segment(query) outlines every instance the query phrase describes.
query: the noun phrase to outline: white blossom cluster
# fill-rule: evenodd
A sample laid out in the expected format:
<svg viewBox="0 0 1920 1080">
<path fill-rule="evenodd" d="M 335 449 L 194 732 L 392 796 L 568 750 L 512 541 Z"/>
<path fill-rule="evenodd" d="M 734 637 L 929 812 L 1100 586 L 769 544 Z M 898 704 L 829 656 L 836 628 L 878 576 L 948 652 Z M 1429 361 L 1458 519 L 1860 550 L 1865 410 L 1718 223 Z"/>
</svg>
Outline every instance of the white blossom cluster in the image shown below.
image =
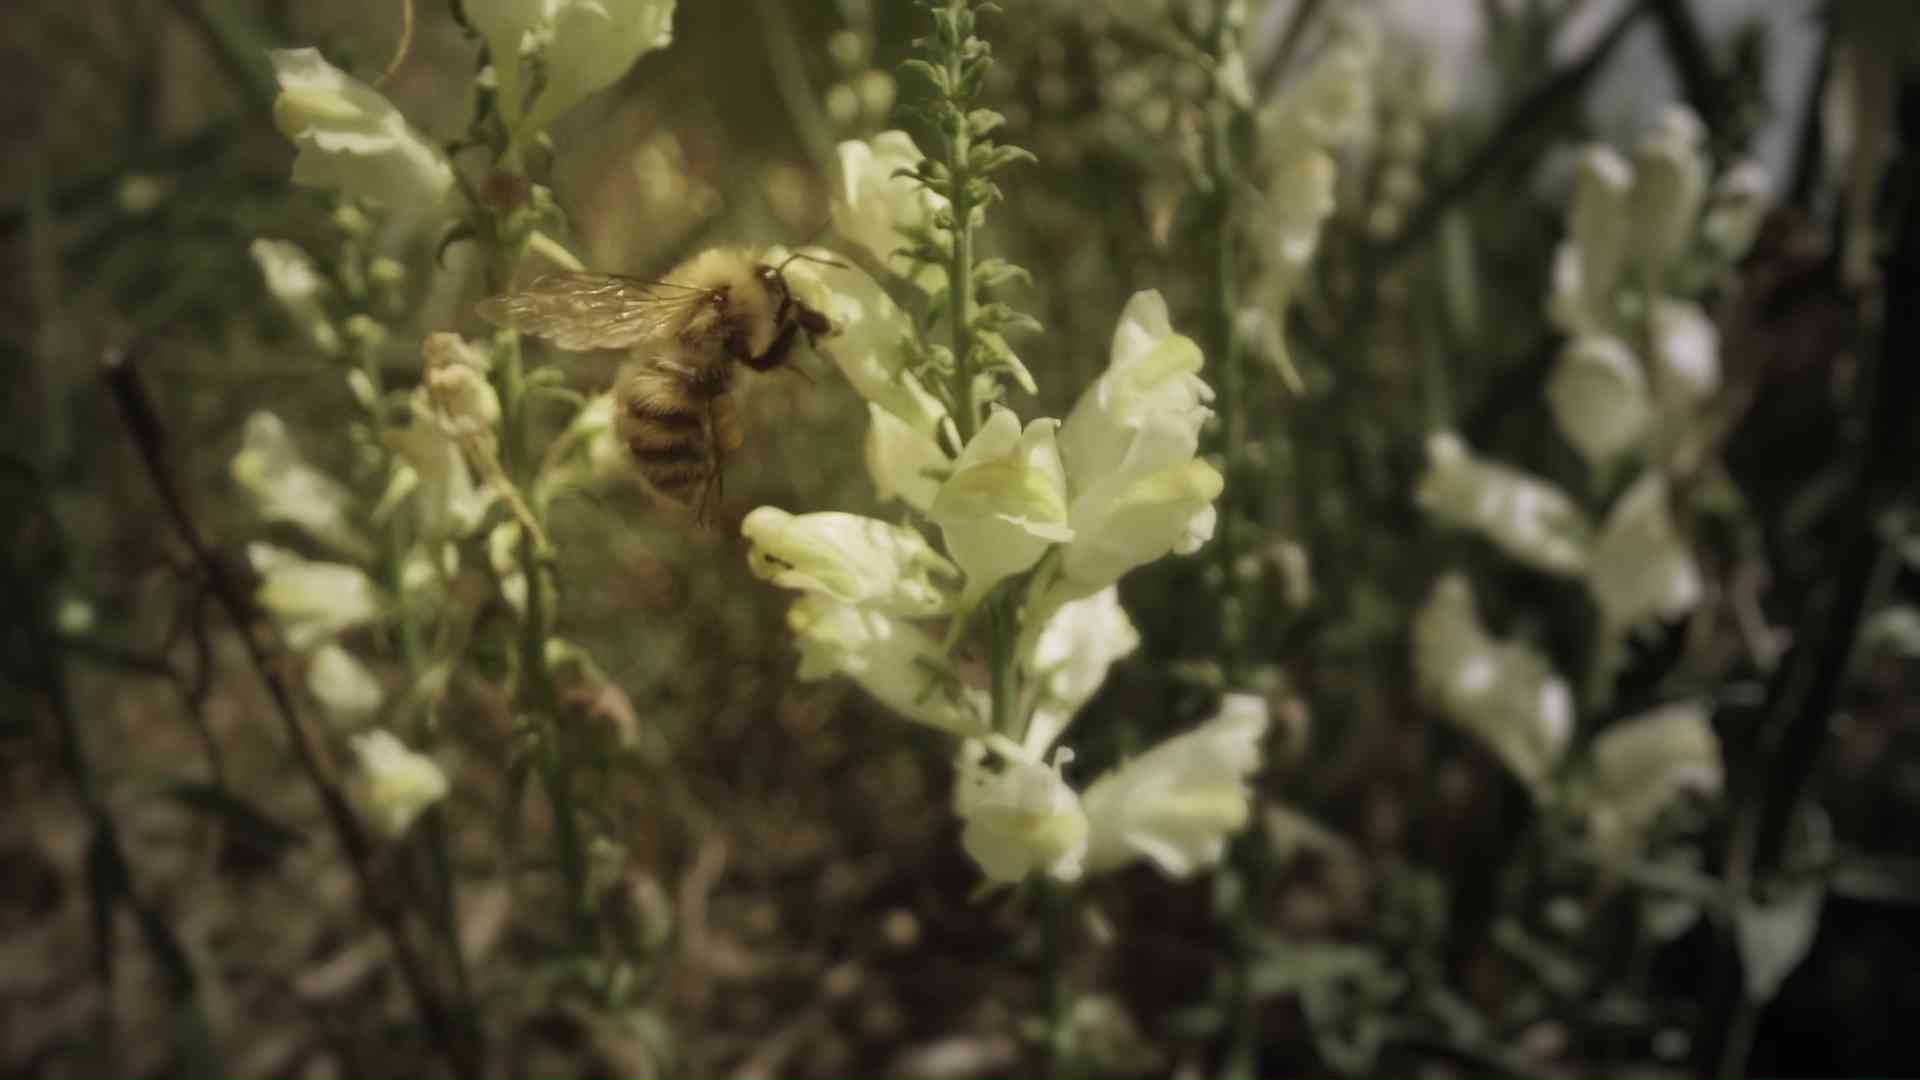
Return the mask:
<svg viewBox="0 0 1920 1080">
<path fill-rule="evenodd" d="M 1569 338 L 1547 382 L 1546 399 L 1559 430 L 1592 472 L 1597 489 L 1623 485 L 1596 525 L 1581 503 L 1544 478 L 1479 455 L 1453 431 L 1433 434 L 1415 500 L 1440 522 L 1477 533 L 1510 557 L 1542 573 L 1584 582 L 1596 614 L 1595 680 L 1609 680 L 1617 641 L 1657 621 L 1681 618 L 1699 606 L 1706 591 L 1702 571 L 1673 512 L 1667 467 L 1713 403 L 1720 384 L 1719 333 L 1701 306 L 1682 294 L 1689 263 L 1748 230 L 1728 216 L 1757 213 L 1751 165 L 1740 166 L 1724 182 L 1740 189 L 1708 207 L 1709 170 L 1700 121 L 1676 106 L 1642 141 L 1630 160 L 1607 146 L 1590 147 L 1581 157 L 1552 283 L 1550 318 Z M 1520 780 L 1543 799 L 1551 794 L 1577 719 L 1572 693 L 1544 655 L 1524 643 L 1495 641 L 1480 624 L 1467 581 L 1456 573 L 1439 581 L 1413 627 L 1414 665 L 1423 694 L 1445 714 L 1484 741 Z M 1719 790 L 1719 749 L 1703 704 L 1684 702 L 1618 723 L 1596 739 L 1590 754 L 1588 823 L 1598 843 L 1610 851 L 1627 851 L 1670 799 L 1683 790 Z"/>
<path fill-rule="evenodd" d="M 866 462 L 878 493 L 908 509 L 906 525 L 838 512 L 794 513 L 764 505 L 742 523 L 756 575 L 801 594 L 788 615 L 806 679 L 846 675 L 903 717 L 960 737 L 954 807 L 963 824 L 962 844 L 992 883 L 1014 883 L 1038 873 L 1065 882 L 1145 858 L 1169 875 L 1184 876 L 1219 860 L 1228 835 L 1245 823 L 1267 715 L 1261 698 L 1230 694 L 1214 718 L 1078 788 L 1064 776 L 1074 754 L 1060 741 L 1115 662 L 1135 650 L 1139 638 L 1119 602 L 1115 582 L 1132 569 L 1171 554 L 1192 553 L 1212 536 L 1221 475 L 1198 455 L 1201 428 L 1211 415 L 1200 349 L 1173 328 L 1158 292 L 1137 293 L 1122 311 L 1106 368 L 1065 418 L 1021 419 L 997 405 L 962 446 L 946 407 L 905 366 L 913 322 L 866 273 L 814 263 L 795 263 L 789 274 L 796 288 L 835 322 L 832 358 L 869 405 Z M 944 207 L 898 170 L 915 166 L 921 155 L 905 132 L 841 146 L 843 181 L 832 217 L 843 241 L 882 261 L 892 260 L 903 230 L 923 229 Z M 1009 631 L 1020 688 L 1015 728 L 995 730 L 988 690 L 968 683 L 954 657 L 962 634 L 981 619 L 988 596 L 1011 587 L 1019 626 Z"/>
<path fill-rule="evenodd" d="M 463 548 L 484 546 L 487 566 L 508 606 L 523 610 L 528 585 L 518 559 L 522 524 L 499 509 L 518 495 L 505 490 L 497 461 L 503 389 L 491 346 L 440 332 L 424 338 L 417 386 L 392 392 L 377 385 L 390 335 L 364 292 L 404 279 L 404 268 L 369 243 L 374 216 L 404 233 L 444 228 L 469 211 L 453 161 L 376 89 L 333 66 L 313 47 L 271 52 L 279 88 L 273 111 L 277 126 L 296 148 L 293 182 L 334 192 L 350 270 L 333 274 L 291 242 L 261 238 L 251 248 L 268 292 L 307 343 L 323 356 L 353 363 L 344 376 L 363 414 L 380 496 L 368 506 L 346 484 L 305 458 L 282 419 L 265 411 L 250 417 L 230 472 L 263 521 L 291 530 L 301 547 L 260 542 L 248 548 L 260 605 L 304 664 L 308 691 L 338 728 L 350 731 L 357 767 L 347 788 L 363 816 L 380 831 L 398 837 L 430 805 L 447 796 L 451 783 L 430 755 L 412 750 L 380 722 L 404 705 L 410 714 L 444 687 L 455 656 L 433 656 L 396 701 L 380 660 L 357 652 L 375 626 L 387 635 L 397 621 L 430 628 L 449 615 L 450 583 L 461 570 Z M 492 88 L 506 139 L 505 162 L 569 108 L 620 79 L 639 57 L 670 43 L 675 0 L 467 0 L 462 9 L 492 61 L 480 84 Z M 552 453 L 538 483 L 563 484 L 592 471 L 588 453 L 611 418 L 603 402 L 581 410 Z M 529 243 L 553 258 L 565 250 L 538 233 Z"/>
</svg>

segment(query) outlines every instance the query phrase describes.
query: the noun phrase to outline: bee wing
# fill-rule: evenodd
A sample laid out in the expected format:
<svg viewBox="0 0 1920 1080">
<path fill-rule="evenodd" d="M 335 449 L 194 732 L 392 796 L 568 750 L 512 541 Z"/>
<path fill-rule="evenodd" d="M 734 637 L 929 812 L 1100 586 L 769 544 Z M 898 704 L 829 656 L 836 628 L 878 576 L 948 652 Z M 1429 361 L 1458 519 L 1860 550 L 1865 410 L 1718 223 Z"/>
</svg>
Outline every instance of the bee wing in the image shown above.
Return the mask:
<svg viewBox="0 0 1920 1080">
<path fill-rule="evenodd" d="M 613 349 L 626 348 L 666 335 L 687 310 L 707 301 L 710 291 L 691 286 L 606 274 L 566 272 L 541 275 L 522 290 L 483 300 L 475 309 L 488 321 L 547 339 L 567 350 Z"/>
</svg>

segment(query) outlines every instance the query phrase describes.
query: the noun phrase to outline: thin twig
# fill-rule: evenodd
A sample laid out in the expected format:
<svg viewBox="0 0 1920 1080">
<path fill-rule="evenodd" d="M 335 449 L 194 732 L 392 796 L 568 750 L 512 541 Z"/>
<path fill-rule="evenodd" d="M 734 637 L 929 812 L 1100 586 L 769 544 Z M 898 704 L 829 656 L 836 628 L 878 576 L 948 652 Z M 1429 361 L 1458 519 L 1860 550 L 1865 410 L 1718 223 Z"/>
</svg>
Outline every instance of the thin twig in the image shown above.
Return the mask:
<svg viewBox="0 0 1920 1080">
<path fill-rule="evenodd" d="M 319 796 L 330 825 L 355 874 L 364 907 L 384 932 L 395 962 L 433 1041 L 459 1076 L 476 1076 L 481 1065 L 459 1036 L 452 1016 L 433 985 L 404 928 L 404 913 L 382 890 L 372 867 L 373 846 L 331 774 L 323 748 L 301 720 L 288 687 L 273 664 L 268 648 L 254 629 L 252 603 L 199 530 L 166 463 L 164 430 L 129 355 L 120 349 L 109 349 L 101 359 L 101 371 L 133 443 L 169 516 L 205 573 L 208 586 L 224 609 L 273 702 L 298 765 Z"/>
<path fill-rule="evenodd" d="M 401 67 L 409 53 L 414 33 L 415 23 L 414 0 L 400 0 L 402 11 L 402 29 L 394 54 L 380 76 L 373 82 L 376 87 L 384 85 Z"/>
<path fill-rule="evenodd" d="M 1646 0 L 1627 7 L 1580 60 L 1556 73 L 1514 107 L 1456 174 L 1438 183 L 1432 195 L 1410 216 L 1406 225 L 1372 254 L 1371 266 L 1375 274 L 1387 268 L 1414 249 L 1443 218 L 1446 211 L 1475 192 L 1536 132 L 1582 91 L 1622 41 L 1646 7 Z"/>
</svg>

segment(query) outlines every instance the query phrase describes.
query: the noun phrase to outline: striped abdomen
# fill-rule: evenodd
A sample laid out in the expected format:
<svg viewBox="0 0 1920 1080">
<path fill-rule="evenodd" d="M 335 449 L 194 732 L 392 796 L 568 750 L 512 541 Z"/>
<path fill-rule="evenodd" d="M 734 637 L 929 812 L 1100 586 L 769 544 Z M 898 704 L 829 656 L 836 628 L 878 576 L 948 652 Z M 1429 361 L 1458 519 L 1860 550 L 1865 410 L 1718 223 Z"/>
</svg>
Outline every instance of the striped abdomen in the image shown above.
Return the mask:
<svg viewBox="0 0 1920 1080">
<path fill-rule="evenodd" d="M 689 367 L 675 362 L 658 360 L 634 365 L 622 373 L 616 388 L 616 431 L 648 485 L 662 497 L 683 506 L 693 505 L 704 511 L 710 495 L 717 492 L 725 452 L 737 448 L 741 442 L 728 392 L 731 380 L 724 364 Z"/>
</svg>

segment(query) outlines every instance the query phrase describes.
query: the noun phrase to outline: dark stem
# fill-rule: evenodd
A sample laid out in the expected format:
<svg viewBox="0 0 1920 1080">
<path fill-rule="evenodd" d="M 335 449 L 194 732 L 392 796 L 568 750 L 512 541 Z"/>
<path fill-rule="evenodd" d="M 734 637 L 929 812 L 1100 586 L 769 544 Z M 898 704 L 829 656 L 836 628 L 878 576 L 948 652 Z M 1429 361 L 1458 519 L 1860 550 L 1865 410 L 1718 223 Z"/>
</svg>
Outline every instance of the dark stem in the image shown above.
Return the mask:
<svg viewBox="0 0 1920 1080">
<path fill-rule="evenodd" d="M 331 774 L 322 748 L 300 718 L 291 693 L 275 667 L 266 645 L 254 630 L 253 603 L 201 533 L 168 466 L 164 430 L 129 354 L 119 349 L 109 349 L 101 359 L 102 374 L 126 428 L 170 519 L 201 567 L 213 595 L 223 607 L 254 668 L 267 689 L 299 768 L 317 792 L 330 826 L 354 872 L 363 905 L 386 936 L 391 953 L 430 1036 L 458 1075 L 477 1076 L 482 1068 L 473 1048 L 460 1039 L 452 1015 L 436 990 L 407 933 L 404 912 L 381 887 L 372 867 L 373 846 Z"/>
<path fill-rule="evenodd" d="M 1582 59 L 1559 71 L 1521 100 L 1457 172 L 1437 184 L 1432 195 L 1415 210 L 1402 230 L 1374 251 L 1370 268 L 1375 274 L 1384 270 L 1414 249 L 1441 220 L 1448 209 L 1470 196 L 1499 169 L 1522 151 L 1533 135 L 1547 127 L 1566 105 L 1574 101 L 1626 36 L 1647 5 L 1645 1 L 1626 7 Z"/>
</svg>

